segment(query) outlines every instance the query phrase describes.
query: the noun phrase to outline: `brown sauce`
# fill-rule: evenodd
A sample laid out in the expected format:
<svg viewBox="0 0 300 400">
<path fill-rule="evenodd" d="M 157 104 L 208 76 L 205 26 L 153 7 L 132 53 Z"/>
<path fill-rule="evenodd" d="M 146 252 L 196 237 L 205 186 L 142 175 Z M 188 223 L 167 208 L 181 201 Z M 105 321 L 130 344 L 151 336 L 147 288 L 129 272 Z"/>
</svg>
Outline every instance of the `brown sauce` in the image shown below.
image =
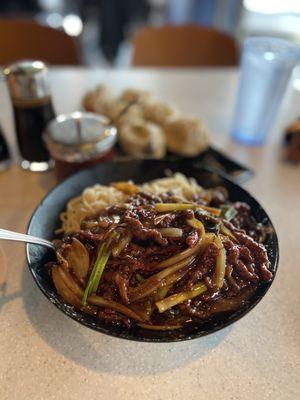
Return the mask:
<svg viewBox="0 0 300 400">
<path fill-rule="evenodd" d="M 60 159 L 53 156 L 55 163 L 55 172 L 56 176 L 60 181 L 75 173 L 83 169 L 92 167 L 102 162 L 111 161 L 114 157 L 114 150 L 110 150 L 110 151 L 103 154 L 98 155 L 98 156 L 91 159 L 80 161 L 69 161 Z"/>
<path fill-rule="evenodd" d="M 13 110 L 15 122 L 15 126 L 19 148 L 20 153 L 23 159 L 33 162 L 41 162 L 49 160 L 49 155 L 42 138 L 43 131 L 48 122 L 54 118 L 55 114 L 51 102 L 49 98 L 30 101 L 25 101 L 13 100 Z"/>
</svg>

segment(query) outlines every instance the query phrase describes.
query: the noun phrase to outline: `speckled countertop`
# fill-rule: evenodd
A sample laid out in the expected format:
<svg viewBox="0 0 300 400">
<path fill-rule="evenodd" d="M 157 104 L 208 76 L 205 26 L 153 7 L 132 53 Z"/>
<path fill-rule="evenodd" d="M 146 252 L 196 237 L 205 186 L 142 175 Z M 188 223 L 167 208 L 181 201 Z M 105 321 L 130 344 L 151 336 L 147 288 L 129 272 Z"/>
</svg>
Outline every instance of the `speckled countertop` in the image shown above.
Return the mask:
<svg viewBox="0 0 300 400">
<path fill-rule="evenodd" d="M 230 327 L 213 335 L 188 342 L 169 344 L 143 344 L 112 338 L 90 330 L 69 319 L 59 311 L 40 293 L 27 269 L 23 244 L 0 242 L 0 400 L 103 399 L 107 400 L 144 399 L 150 400 L 249 399 L 299 400 L 300 386 L 300 244 L 299 224 L 300 218 L 300 169 L 283 163 L 279 150 L 279 135 L 285 125 L 300 114 L 300 92 L 289 87 L 277 122 L 268 146 L 260 149 L 247 149 L 230 142 L 227 133 L 230 127 L 237 81 L 237 71 L 232 69 L 175 70 L 163 71 L 159 70 L 107 71 L 62 68 L 51 70 L 55 104 L 59 113 L 76 110 L 84 91 L 104 81 L 119 89 L 131 86 L 150 89 L 161 98 L 175 103 L 183 110 L 200 115 L 212 133 L 212 141 L 239 160 L 253 167 L 257 175 L 245 185 L 268 211 L 278 232 L 281 254 L 278 274 L 269 292 L 256 308 L 241 320 Z M 34 174 L 22 171 L 15 165 L 10 171 L 0 174 L 0 226 L 4 228 L 25 231 L 28 220 L 37 203 L 55 183 L 52 173 Z M 11 115 L 5 89 L 1 86 L 0 119 L 12 145 L 14 145 Z"/>
</svg>

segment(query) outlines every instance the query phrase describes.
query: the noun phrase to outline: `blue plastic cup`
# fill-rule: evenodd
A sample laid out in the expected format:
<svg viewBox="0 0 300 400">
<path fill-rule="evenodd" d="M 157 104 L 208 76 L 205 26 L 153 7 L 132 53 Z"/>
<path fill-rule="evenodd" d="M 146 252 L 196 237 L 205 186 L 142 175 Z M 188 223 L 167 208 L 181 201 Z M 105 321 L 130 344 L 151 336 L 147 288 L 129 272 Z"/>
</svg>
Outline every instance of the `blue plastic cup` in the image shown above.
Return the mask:
<svg viewBox="0 0 300 400">
<path fill-rule="evenodd" d="M 300 46 L 286 40 L 268 37 L 253 37 L 245 40 L 241 65 L 241 74 L 234 118 L 231 132 L 232 136 L 235 140 L 244 144 L 252 146 L 261 145 L 265 143 L 267 136 L 271 129 L 293 69 L 300 57 Z"/>
</svg>

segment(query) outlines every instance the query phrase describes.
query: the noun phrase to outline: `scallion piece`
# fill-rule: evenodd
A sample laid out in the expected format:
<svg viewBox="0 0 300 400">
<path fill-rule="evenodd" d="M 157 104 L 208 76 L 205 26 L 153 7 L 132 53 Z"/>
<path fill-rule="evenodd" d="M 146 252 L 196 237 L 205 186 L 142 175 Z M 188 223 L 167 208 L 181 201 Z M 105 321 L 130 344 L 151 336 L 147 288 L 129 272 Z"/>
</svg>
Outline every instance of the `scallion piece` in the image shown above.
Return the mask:
<svg viewBox="0 0 300 400">
<path fill-rule="evenodd" d="M 105 266 L 108 260 L 109 256 L 110 253 L 107 253 L 107 243 L 102 243 L 99 250 L 97 258 L 92 271 L 90 275 L 88 283 L 84 292 L 84 294 L 82 300 L 82 304 L 85 305 L 87 304 L 87 299 L 91 293 L 96 292 Z"/>
<path fill-rule="evenodd" d="M 228 221 L 232 220 L 236 215 L 237 213 L 237 211 L 232 205 L 228 204 L 224 204 L 220 206 L 221 210 L 221 212 L 220 217 L 225 219 Z"/>
<path fill-rule="evenodd" d="M 108 260 L 111 253 L 110 251 L 107 252 L 105 251 L 100 260 L 97 266 L 96 271 L 93 282 L 92 289 L 92 293 L 96 293 L 100 282 L 101 277 Z"/>
<path fill-rule="evenodd" d="M 156 305 L 160 313 L 161 313 L 171 308 L 176 305 L 193 298 L 198 296 L 206 291 L 207 289 L 206 285 L 202 283 L 195 285 L 190 291 L 186 291 L 176 294 L 170 296 L 160 301 L 156 302 Z"/>
<path fill-rule="evenodd" d="M 182 268 L 187 266 L 191 264 L 195 260 L 195 256 L 191 256 L 167 268 L 152 276 L 136 287 L 132 292 L 130 296 L 131 303 L 146 297 L 152 293 L 160 287 L 164 285 L 164 279 L 168 276 Z"/>
<path fill-rule="evenodd" d="M 188 203 L 158 203 L 154 206 L 158 212 L 176 212 L 190 209 L 193 210 L 201 209 L 206 211 L 214 215 L 218 216 L 221 214 L 221 210 L 217 208 L 196 204 Z"/>
</svg>

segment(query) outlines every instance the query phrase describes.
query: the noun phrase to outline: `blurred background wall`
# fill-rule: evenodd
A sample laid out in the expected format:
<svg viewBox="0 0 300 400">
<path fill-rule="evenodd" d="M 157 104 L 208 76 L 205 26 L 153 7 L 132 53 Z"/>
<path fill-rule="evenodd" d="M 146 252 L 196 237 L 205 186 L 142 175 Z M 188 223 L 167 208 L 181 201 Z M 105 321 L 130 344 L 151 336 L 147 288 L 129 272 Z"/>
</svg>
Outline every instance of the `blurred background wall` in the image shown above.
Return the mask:
<svg viewBox="0 0 300 400">
<path fill-rule="evenodd" d="M 251 35 L 273 35 L 290 39 L 296 42 L 300 42 L 300 0 L 171 0 L 12 0 L 6 1 L 0 0 L 0 18 L 18 18 L 33 19 L 41 24 L 64 30 L 67 34 L 76 38 L 80 45 L 81 64 L 102 67 L 126 67 L 131 64 L 132 50 L 131 40 L 136 31 L 145 25 L 182 24 L 192 23 L 215 28 L 234 36 L 239 44 L 245 37 Z"/>
</svg>

